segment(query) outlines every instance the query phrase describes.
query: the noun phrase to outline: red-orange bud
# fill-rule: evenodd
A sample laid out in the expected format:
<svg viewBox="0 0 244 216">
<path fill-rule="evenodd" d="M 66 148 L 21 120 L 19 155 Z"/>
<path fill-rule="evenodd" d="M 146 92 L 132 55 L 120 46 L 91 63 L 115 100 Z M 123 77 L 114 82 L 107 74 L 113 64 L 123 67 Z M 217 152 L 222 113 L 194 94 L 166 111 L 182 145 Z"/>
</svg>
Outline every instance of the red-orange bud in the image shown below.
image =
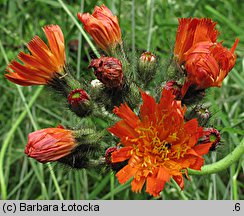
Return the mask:
<svg viewBox="0 0 244 216">
<path fill-rule="evenodd" d="M 91 113 L 92 111 L 90 100 L 90 98 L 88 94 L 87 94 L 85 90 L 81 89 L 75 89 L 71 91 L 68 96 L 68 100 L 70 109 L 79 116 L 82 117 L 83 117 Z"/>
<path fill-rule="evenodd" d="M 92 15 L 88 13 L 83 13 L 85 14 L 79 13 L 77 15 L 78 19 L 83 23 L 84 28 L 92 37 L 100 48 L 106 51 L 106 50 L 115 48 L 117 45 L 122 43 L 121 35 L 121 31 L 119 25 L 117 16 L 114 16 L 110 10 L 104 5 L 100 7 L 96 6 Z"/>
<path fill-rule="evenodd" d="M 175 45 L 174 49 L 174 53 L 175 59 L 179 65 L 184 67 L 187 77 L 186 81 L 188 84 L 188 88 L 191 84 L 195 86 L 197 90 L 205 89 L 211 87 L 220 87 L 224 79 L 235 65 L 236 56 L 234 52 L 238 43 L 238 39 L 237 38 L 233 46 L 230 50 L 222 46 L 222 43 L 217 43 L 217 39 L 219 32 L 215 28 L 217 23 L 208 18 L 183 18 L 179 20 L 179 24 L 177 32 Z"/>
<path fill-rule="evenodd" d="M 216 150 L 217 145 L 219 144 L 221 140 L 221 136 L 219 131 L 217 129 L 213 128 L 209 128 L 205 129 L 205 136 L 203 140 L 202 139 L 202 143 L 209 143 L 211 142 L 212 144 L 210 148 L 210 151 L 212 151 Z"/>
<path fill-rule="evenodd" d="M 214 43 L 215 43 L 219 34 L 219 33 L 215 28 L 215 27 L 217 23 L 208 18 L 200 18 L 202 19 L 194 18 L 180 18 L 182 19 L 178 19 L 179 23 L 176 36 L 176 40 L 174 50 L 174 54 L 177 61 L 180 65 L 185 62 L 185 58 L 184 54 L 193 46 L 197 43 L 207 41 Z"/>
<path fill-rule="evenodd" d="M 77 146 L 75 139 L 71 130 L 69 130 L 61 128 L 48 128 L 40 130 L 30 133 L 28 137 L 28 142 L 25 149 L 25 154 L 29 155 L 28 156 L 33 158 L 42 163 L 50 162 L 52 161 L 56 161 L 65 156 L 71 153 L 73 149 Z"/>
<path fill-rule="evenodd" d="M 121 88 L 123 83 L 123 78 L 122 63 L 118 59 L 111 57 L 100 57 L 102 58 L 92 60 L 89 66 L 89 68 L 94 68 L 94 74 L 96 75 L 97 79 L 101 81 L 107 88 Z"/>
<path fill-rule="evenodd" d="M 176 99 L 179 99 L 177 100 L 181 99 L 182 95 L 181 96 L 181 91 L 182 85 L 178 84 L 176 81 L 172 80 L 170 81 L 168 81 L 165 85 L 165 89 L 169 90 L 171 91 L 174 96 L 175 94 Z"/>
<path fill-rule="evenodd" d="M 76 89 L 74 90 L 73 90 L 69 93 L 68 98 L 69 104 L 74 105 L 76 105 L 80 103 L 81 101 L 81 103 L 86 101 L 89 100 L 89 97 L 87 93 L 82 89 Z"/>
</svg>

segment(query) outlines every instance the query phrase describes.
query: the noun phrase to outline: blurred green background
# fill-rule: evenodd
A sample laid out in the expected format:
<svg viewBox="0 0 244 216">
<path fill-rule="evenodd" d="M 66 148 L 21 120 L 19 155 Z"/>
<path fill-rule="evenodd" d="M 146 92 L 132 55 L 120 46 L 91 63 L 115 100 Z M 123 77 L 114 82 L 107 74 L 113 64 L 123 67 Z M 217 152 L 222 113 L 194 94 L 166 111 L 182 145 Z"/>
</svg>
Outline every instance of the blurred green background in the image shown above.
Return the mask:
<svg viewBox="0 0 244 216">
<path fill-rule="evenodd" d="M 38 163 L 32 159 L 27 158 L 23 151 L 27 141 L 28 134 L 36 129 L 54 127 L 60 123 L 64 125 L 83 124 L 57 102 L 49 92 L 40 87 L 18 87 L 6 80 L 3 75 L 9 61 L 15 58 L 20 50 L 26 50 L 25 45 L 36 34 L 45 40 L 41 27 L 48 24 L 58 24 L 63 31 L 65 37 L 67 60 L 75 75 L 81 82 L 86 80 L 88 82 L 95 78 L 91 70 L 86 70 L 92 55 L 90 47 L 83 37 L 77 25 L 76 12 L 92 12 L 95 5 L 105 4 L 109 8 L 118 16 L 124 40 L 128 50 L 152 50 L 162 62 L 166 62 L 170 55 L 174 45 L 175 35 L 178 23 L 177 19 L 181 17 L 209 17 L 218 23 L 217 28 L 221 33 L 219 41 L 223 40 L 226 47 L 230 48 L 237 37 L 241 40 L 236 51 L 238 57 L 235 67 L 224 81 L 222 88 L 215 88 L 210 90 L 206 101 L 215 115 L 212 124 L 222 132 L 222 142 L 217 151 L 206 156 L 206 165 L 222 158 L 234 149 L 242 140 L 244 132 L 244 0 L 238 0 L 148 0 L 107 0 L 102 1 L 82 0 L 0 0 L 0 69 L 1 73 L 0 80 L 0 144 L 1 148 L 0 157 L 0 198 L 5 199 L 153 199 L 144 192 L 137 194 L 131 192 L 129 182 L 121 186 L 111 172 L 106 173 L 95 170 L 73 170 L 58 164 L 44 165 Z M 160 199 L 244 199 L 244 164 L 243 159 L 226 170 L 216 174 L 203 176 L 191 176 L 191 181 L 185 180 L 185 188 L 183 192 L 173 183 L 166 184 Z M 102 127 L 106 126 L 106 122 L 94 122 Z"/>
</svg>

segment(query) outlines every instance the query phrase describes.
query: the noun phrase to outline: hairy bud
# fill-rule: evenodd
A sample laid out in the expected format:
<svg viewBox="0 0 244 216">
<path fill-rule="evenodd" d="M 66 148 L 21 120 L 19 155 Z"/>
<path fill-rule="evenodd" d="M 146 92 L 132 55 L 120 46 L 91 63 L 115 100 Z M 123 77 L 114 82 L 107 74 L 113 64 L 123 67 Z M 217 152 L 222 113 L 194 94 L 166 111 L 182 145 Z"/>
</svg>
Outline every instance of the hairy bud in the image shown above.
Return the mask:
<svg viewBox="0 0 244 216">
<path fill-rule="evenodd" d="M 170 81 L 168 81 L 165 85 L 165 87 L 166 89 L 171 91 L 175 96 L 177 100 L 181 99 L 181 91 L 182 85 L 178 84 L 176 81 L 172 80 Z"/>
<path fill-rule="evenodd" d="M 202 126 L 206 124 L 209 119 L 210 119 L 211 115 L 210 111 L 202 105 L 196 105 L 190 113 L 189 115 L 189 119 L 197 118 L 200 125 L 201 124 Z"/>
<path fill-rule="evenodd" d="M 92 111 L 91 107 L 90 98 L 86 92 L 82 89 L 75 89 L 70 92 L 68 96 L 69 107 L 72 111 L 78 115 L 78 116 L 83 117 L 91 113 Z"/>
<path fill-rule="evenodd" d="M 216 148 L 220 142 L 221 141 L 221 137 L 220 133 L 217 129 L 213 128 L 209 128 L 205 129 L 206 134 L 203 140 L 202 139 L 202 143 L 205 143 L 212 142 L 212 146 L 210 147 L 210 151 L 212 151 L 216 150 Z"/>
<path fill-rule="evenodd" d="M 149 52 L 144 52 L 143 54 L 142 52 L 140 59 L 139 58 L 138 69 L 138 78 L 145 84 L 143 85 L 148 85 L 149 83 L 153 78 L 156 73 L 156 65 L 157 67 L 156 61 L 156 57 L 153 53 Z"/>
</svg>

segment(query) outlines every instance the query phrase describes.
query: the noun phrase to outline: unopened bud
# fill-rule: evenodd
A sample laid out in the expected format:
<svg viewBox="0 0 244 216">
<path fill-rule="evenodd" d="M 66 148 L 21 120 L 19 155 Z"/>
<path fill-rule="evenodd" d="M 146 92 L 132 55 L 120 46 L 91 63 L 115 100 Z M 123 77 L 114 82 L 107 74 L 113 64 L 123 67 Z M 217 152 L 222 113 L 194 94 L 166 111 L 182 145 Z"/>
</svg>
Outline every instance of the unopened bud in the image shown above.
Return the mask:
<svg viewBox="0 0 244 216">
<path fill-rule="evenodd" d="M 59 127 L 57 128 L 48 128 L 40 130 L 33 132 L 28 135 L 28 142 L 25 148 L 25 152 L 29 157 L 33 158 L 42 163 L 57 161 L 62 158 L 70 154 L 78 145 L 78 144 L 73 133 L 73 131 Z"/>
<path fill-rule="evenodd" d="M 99 80 L 108 88 L 122 88 L 123 82 L 123 77 L 122 64 L 120 60 L 116 58 L 112 57 L 100 57 L 102 58 L 94 59 L 92 60 L 89 66 L 89 68 L 94 68 L 94 73 L 98 80 Z"/>
<path fill-rule="evenodd" d="M 209 110 L 203 107 L 204 106 L 199 106 L 199 105 L 195 107 L 195 111 L 198 116 L 204 119 L 209 119 L 210 118 L 210 114 Z"/>
<path fill-rule="evenodd" d="M 107 165 L 109 165 L 110 166 L 112 170 L 117 171 L 118 171 L 123 168 L 126 164 L 128 162 L 119 162 L 113 163 L 112 160 L 112 153 L 118 150 L 120 148 L 116 147 L 110 147 L 106 150 L 105 155 L 105 157 Z"/>
<path fill-rule="evenodd" d="M 202 143 L 206 143 L 211 142 L 212 144 L 211 148 L 210 146 L 210 151 L 212 151 L 216 150 L 217 145 L 220 143 L 221 137 L 220 133 L 217 129 L 213 128 L 209 128 L 205 129 L 206 134 L 203 140 L 202 139 Z"/>
<path fill-rule="evenodd" d="M 197 118 L 200 125 L 204 126 L 207 122 L 211 116 L 211 114 L 209 110 L 202 105 L 198 105 L 193 108 L 193 109 L 190 113 L 188 117 L 190 119 Z"/>
<path fill-rule="evenodd" d="M 105 153 L 106 163 L 110 165 L 112 163 L 111 158 L 112 151 L 113 152 L 118 150 L 118 148 L 116 147 L 109 147 L 106 151 Z"/>
<path fill-rule="evenodd" d="M 72 111 L 78 115 L 78 116 L 83 117 L 91 113 L 92 110 L 91 109 L 90 98 L 86 92 L 82 89 L 76 89 L 74 90 L 73 90 L 69 93 L 68 98 L 69 106 Z"/>
<path fill-rule="evenodd" d="M 94 88 L 101 88 L 105 85 L 97 79 L 95 79 L 91 81 L 91 87 Z"/>
<path fill-rule="evenodd" d="M 149 52 L 144 52 L 143 54 L 142 52 L 140 59 L 139 58 L 138 69 L 138 78 L 145 84 L 143 85 L 148 85 L 149 83 L 153 78 L 156 73 L 156 65 L 157 67 L 156 61 L 156 57 L 153 53 Z"/>
<path fill-rule="evenodd" d="M 156 57 L 153 53 L 149 52 L 146 52 L 142 53 L 140 58 L 140 62 L 146 64 L 154 64 L 156 61 Z"/>
<path fill-rule="evenodd" d="M 119 44 L 122 44 L 121 32 L 117 16 L 113 15 L 111 11 L 104 5 L 100 6 L 102 7 L 95 6 L 93 14 L 85 13 L 78 13 L 77 15 L 78 19 L 82 22 L 84 28 L 87 33 L 91 35 L 91 36 L 99 47 L 105 51 L 109 51 L 116 48 Z"/>
<path fill-rule="evenodd" d="M 175 94 L 176 99 L 179 100 L 181 99 L 181 91 L 182 85 L 178 84 L 176 81 L 172 80 L 170 81 L 168 81 L 165 85 L 165 87 L 166 89 L 171 91 L 174 96 Z"/>
</svg>

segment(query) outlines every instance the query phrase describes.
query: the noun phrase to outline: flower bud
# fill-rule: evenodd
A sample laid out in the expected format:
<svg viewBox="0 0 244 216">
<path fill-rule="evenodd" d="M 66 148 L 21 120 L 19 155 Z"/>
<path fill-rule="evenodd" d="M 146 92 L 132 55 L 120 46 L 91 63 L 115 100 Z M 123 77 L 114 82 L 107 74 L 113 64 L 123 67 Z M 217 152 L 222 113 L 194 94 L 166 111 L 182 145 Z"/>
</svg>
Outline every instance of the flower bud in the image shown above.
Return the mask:
<svg viewBox="0 0 244 216">
<path fill-rule="evenodd" d="M 64 129 L 59 127 L 60 128 L 48 128 L 36 131 L 29 134 L 28 138 L 28 142 L 25 149 L 25 154 L 29 155 L 28 156 L 33 158 L 42 163 L 50 162 L 59 160 L 61 158 L 71 153 L 73 150 L 77 145 L 77 143 L 73 134 L 71 130 Z"/>
<path fill-rule="evenodd" d="M 118 59 L 111 57 L 100 57 L 102 58 L 94 59 L 92 60 L 89 66 L 89 68 L 94 68 L 94 73 L 98 80 L 99 80 L 108 88 L 122 88 L 123 82 L 123 78 L 122 63 Z"/>
<path fill-rule="evenodd" d="M 212 151 L 216 150 L 217 145 L 219 144 L 221 140 L 221 136 L 219 131 L 217 129 L 213 128 L 209 128 L 205 129 L 206 134 L 205 135 L 205 136 L 202 141 L 202 143 L 207 143 L 211 142 L 212 144 L 211 148 L 210 146 L 210 151 Z"/>
<path fill-rule="evenodd" d="M 119 148 L 115 146 L 114 147 L 110 147 L 106 150 L 105 155 L 105 157 L 107 165 L 109 165 L 113 171 L 118 171 L 123 168 L 126 164 L 128 162 L 119 162 L 113 163 L 112 160 L 112 153 L 117 151 Z"/>
<path fill-rule="evenodd" d="M 190 113 L 189 115 L 189 119 L 197 118 L 200 125 L 205 125 L 209 119 L 211 115 L 210 111 L 202 105 L 196 105 Z"/>
<path fill-rule="evenodd" d="M 178 84 L 176 81 L 172 80 L 170 81 L 169 81 L 165 84 L 165 88 L 168 90 L 170 90 L 173 94 L 174 96 L 175 94 L 176 99 L 179 100 L 181 99 L 181 91 L 182 85 Z"/>
<path fill-rule="evenodd" d="M 210 114 L 209 110 L 203 107 L 204 106 L 199 106 L 199 105 L 194 108 L 194 109 L 197 115 L 198 116 L 203 119 L 208 120 L 210 118 Z"/>
<path fill-rule="evenodd" d="M 143 54 L 142 52 L 140 59 L 140 63 L 149 64 L 154 64 L 156 61 L 156 57 L 153 53 L 149 52 L 144 52 Z"/>
<path fill-rule="evenodd" d="M 64 129 L 63 126 L 59 126 L 56 128 L 48 128 L 36 131 L 28 135 L 28 142 L 25 149 L 25 154 L 33 158 L 42 163 L 51 162 L 56 161 L 74 168 L 84 168 L 98 166 L 106 162 L 99 159 L 98 153 L 101 149 L 100 150 L 99 140 L 103 137 L 104 133 L 98 133 L 92 129 L 72 130 Z"/>
<path fill-rule="evenodd" d="M 186 58 L 185 53 L 189 51 L 194 45 L 200 42 L 206 42 L 204 41 L 215 43 L 219 34 L 218 30 L 215 29 L 217 23 L 208 18 L 200 18 L 202 19 L 194 18 L 182 18 L 178 19 L 179 23 L 176 36 L 176 40 L 174 50 L 174 54 L 175 58 L 179 64 L 180 65 L 182 65 L 186 60 Z"/>
<path fill-rule="evenodd" d="M 98 79 L 95 79 L 91 81 L 91 87 L 95 89 L 98 88 L 98 89 L 103 88 L 104 84 L 99 81 Z"/>
<path fill-rule="evenodd" d="M 153 53 L 149 52 L 144 52 L 143 54 L 142 52 L 140 59 L 139 58 L 138 71 L 138 77 L 143 83 L 147 85 L 153 78 L 156 73 L 156 65 L 157 67 L 156 61 L 156 57 Z"/>
<path fill-rule="evenodd" d="M 106 163 L 110 165 L 112 163 L 111 158 L 112 151 L 113 152 L 118 150 L 118 148 L 116 147 L 111 147 L 107 149 L 105 153 Z"/>
<path fill-rule="evenodd" d="M 208 18 L 181 18 L 179 20 L 179 24 L 176 36 L 176 40 L 174 50 L 174 57 L 179 66 L 185 68 L 187 82 L 191 83 L 198 90 L 202 90 L 211 87 L 220 87 L 224 79 L 232 69 L 234 66 L 236 61 L 236 57 L 235 50 L 240 39 L 236 39 L 231 49 L 229 50 L 222 45 L 222 42 L 218 43 L 217 40 L 219 32 L 216 28 L 217 23 Z"/>
<path fill-rule="evenodd" d="M 120 26 L 119 25 L 117 16 L 113 15 L 111 11 L 104 5 L 100 6 L 102 7 L 95 6 L 93 14 L 85 13 L 84 14 L 80 13 L 77 14 L 78 18 L 82 23 L 84 27 L 84 28 L 92 37 L 95 41 L 98 46 L 105 51 L 108 51 L 116 48 L 118 44 L 122 44 L 121 33 Z"/>
<path fill-rule="evenodd" d="M 72 111 L 78 115 L 78 116 L 83 117 L 91 113 L 92 110 L 91 109 L 90 98 L 86 92 L 82 89 L 75 89 L 70 92 L 68 96 L 69 107 Z"/>
</svg>

